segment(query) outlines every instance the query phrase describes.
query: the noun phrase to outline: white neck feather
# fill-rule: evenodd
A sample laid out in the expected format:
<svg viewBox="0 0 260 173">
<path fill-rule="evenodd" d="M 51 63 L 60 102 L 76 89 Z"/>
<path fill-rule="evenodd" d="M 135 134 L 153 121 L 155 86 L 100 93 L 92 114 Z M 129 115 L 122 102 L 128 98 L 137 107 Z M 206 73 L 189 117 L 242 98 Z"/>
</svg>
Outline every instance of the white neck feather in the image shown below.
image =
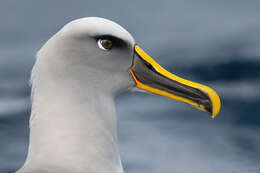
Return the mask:
<svg viewBox="0 0 260 173">
<path fill-rule="evenodd" d="M 49 75 L 48 83 L 45 83 L 44 77 L 37 81 L 37 78 L 33 80 L 33 103 L 30 124 L 30 141 L 28 157 L 24 166 L 18 173 L 44 171 L 47 173 L 72 173 L 94 172 L 97 173 L 123 173 L 118 148 L 117 139 L 116 118 L 114 101 L 114 97 L 103 93 L 96 88 L 82 88 L 80 83 L 74 82 L 66 82 L 66 85 L 55 81 L 55 83 Z"/>
</svg>

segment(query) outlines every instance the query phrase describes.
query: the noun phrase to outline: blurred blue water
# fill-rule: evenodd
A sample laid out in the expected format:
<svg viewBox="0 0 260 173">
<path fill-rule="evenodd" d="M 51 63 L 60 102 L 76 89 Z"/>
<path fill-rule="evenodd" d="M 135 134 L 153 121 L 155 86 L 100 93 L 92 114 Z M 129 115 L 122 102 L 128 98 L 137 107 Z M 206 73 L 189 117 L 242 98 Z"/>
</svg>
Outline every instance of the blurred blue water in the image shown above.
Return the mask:
<svg viewBox="0 0 260 173">
<path fill-rule="evenodd" d="M 0 11 L 0 151 L 0 173 L 6 173 L 13 172 L 23 164 L 27 152 L 29 131 L 28 122 L 30 111 L 30 89 L 28 82 L 35 55 L 44 42 L 70 20 L 87 16 L 99 16 L 111 19 L 122 25 L 130 31 L 141 46 L 168 70 L 182 77 L 207 84 L 217 90 L 222 99 L 222 109 L 220 115 L 213 121 L 209 116 L 186 105 L 160 96 L 147 95 L 143 93 L 125 93 L 117 99 L 118 123 L 120 147 L 125 172 L 141 173 L 146 172 L 170 172 L 196 172 L 200 173 L 213 172 L 233 173 L 260 172 L 260 140 L 259 136 L 260 124 L 259 98 L 260 94 L 260 42 L 259 1 L 236 1 L 236 3 L 222 0 L 210 3 L 206 1 L 148 1 L 127 1 L 72 1 L 54 2 L 49 0 L 36 2 L 31 0 L 18 2 L 11 0 L 9 1 L 1 2 Z"/>
</svg>

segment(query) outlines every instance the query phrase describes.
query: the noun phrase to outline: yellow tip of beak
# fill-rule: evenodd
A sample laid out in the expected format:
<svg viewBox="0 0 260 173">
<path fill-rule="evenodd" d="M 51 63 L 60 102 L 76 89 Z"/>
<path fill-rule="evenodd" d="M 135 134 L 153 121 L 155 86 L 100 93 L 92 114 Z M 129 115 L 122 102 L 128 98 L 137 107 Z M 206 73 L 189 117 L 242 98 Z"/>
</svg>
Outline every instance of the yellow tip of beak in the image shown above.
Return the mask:
<svg viewBox="0 0 260 173">
<path fill-rule="evenodd" d="M 221 102 L 219 97 L 217 93 L 212 89 L 208 87 L 207 88 L 205 92 L 208 94 L 212 104 L 212 118 L 214 119 L 218 114 L 220 110 L 221 106 Z M 202 90 L 203 92 L 203 89 Z"/>
</svg>

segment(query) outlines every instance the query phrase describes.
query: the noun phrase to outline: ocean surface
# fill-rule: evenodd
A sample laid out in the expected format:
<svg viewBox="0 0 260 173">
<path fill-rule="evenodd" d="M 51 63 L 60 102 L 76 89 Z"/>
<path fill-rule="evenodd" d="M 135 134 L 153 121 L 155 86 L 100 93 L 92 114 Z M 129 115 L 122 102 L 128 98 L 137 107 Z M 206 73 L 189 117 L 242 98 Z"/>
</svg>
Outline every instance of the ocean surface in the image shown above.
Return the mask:
<svg viewBox="0 0 260 173">
<path fill-rule="evenodd" d="M 29 84 L 30 72 L 35 60 L 35 55 L 42 45 L 66 23 L 77 18 L 89 16 L 99 16 L 113 20 L 125 27 L 134 37 L 139 45 L 164 67 L 173 73 L 190 80 L 205 84 L 215 89 L 220 95 L 222 102 L 222 109 L 217 119 L 211 119 L 209 115 L 182 103 L 159 96 L 143 93 L 134 92 L 124 93 L 116 99 L 118 119 L 118 132 L 122 162 L 126 173 L 232 173 L 260 173 L 260 167 L 260 24 L 259 20 L 260 14 L 260 1 L 226 1 L 222 0 L 215 2 L 189 0 L 185 1 L 120 1 L 66 1 L 60 2 L 47 0 L 39 2 L 28 0 L 19 2 L 11 0 L 9 1 L 1 2 L 0 9 L 0 173 L 11 173 L 18 169 L 24 162 L 27 153 L 29 129 L 28 124 L 31 106 L 30 99 L 30 88 Z"/>
</svg>

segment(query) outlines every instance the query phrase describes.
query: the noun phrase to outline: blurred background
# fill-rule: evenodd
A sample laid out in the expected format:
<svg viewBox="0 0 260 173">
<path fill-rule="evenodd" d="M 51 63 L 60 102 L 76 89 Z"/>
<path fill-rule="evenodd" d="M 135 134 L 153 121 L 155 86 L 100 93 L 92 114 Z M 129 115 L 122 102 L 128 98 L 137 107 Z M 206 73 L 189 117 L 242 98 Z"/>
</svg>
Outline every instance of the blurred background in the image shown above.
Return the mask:
<svg viewBox="0 0 260 173">
<path fill-rule="evenodd" d="M 11 173 L 18 169 L 23 163 L 27 154 L 29 129 L 28 124 L 30 112 L 30 88 L 28 83 L 31 69 L 35 60 L 35 55 L 42 45 L 65 24 L 74 19 L 90 16 L 97 16 L 107 18 L 118 23 L 128 30 L 134 37 L 137 43 L 157 61 L 168 70 L 182 77 L 205 84 L 215 89 L 219 94 L 222 100 L 222 109 L 218 117 L 213 120 L 205 113 L 196 110 L 185 104 L 159 96 L 149 95 L 142 93 L 126 93 L 117 98 L 118 130 L 121 156 L 125 173 L 209 173 L 247 173 L 260 173 L 260 41 L 260 1 L 256 0 L 245 1 L 239 0 L 198 1 L 186 0 L 139 1 L 135 0 L 127 1 L 99 0 L 55 1 L 47 0 L 43 1 L 27 0 L 22 1 L 6 0 L 0 2 L 0 166 L 0 173 Z"/>
</svg>

